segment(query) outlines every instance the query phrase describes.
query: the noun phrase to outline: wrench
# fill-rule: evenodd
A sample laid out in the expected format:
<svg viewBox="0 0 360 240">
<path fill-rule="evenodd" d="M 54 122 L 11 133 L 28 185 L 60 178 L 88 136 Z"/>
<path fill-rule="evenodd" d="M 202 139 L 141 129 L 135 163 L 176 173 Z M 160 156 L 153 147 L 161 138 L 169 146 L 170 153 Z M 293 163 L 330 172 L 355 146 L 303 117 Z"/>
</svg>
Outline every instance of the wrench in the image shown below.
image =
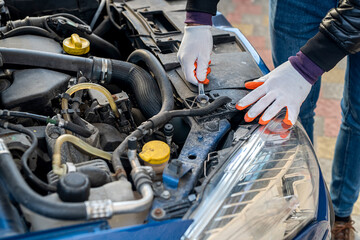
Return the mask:
<svg viewBox="0 0 360 240">
<path fill-rule="evenodd" d="M 202 82 L 198 81 L 198 95 L 196 99 L 199 102 L 200 106 L 205 106 L 209 101 L 209 97 L 205 94 L 204 85 L 209 83 L 209 79 L 208 81 L 207 76 L 211 71 L 210 67 L 208 67 L 206 75 L 206 79 Z M 195 78 L 197 79 L 196 74 L 197 62 L 195 62 L 194 65 L 195 66 L 194 73 Z M 209 66 L 210 64 L 212 62 L 209 62 Z"/>
<path fill-rule="evenodd" d="M 205 106 L 208 102 L 209 101 L 209 97 L 206 95 L 205 94 L 204 88 L 204 84 L 200 83 L 198 83 L 198 93 L 197 100 L 200 104 L 201 106 Z"/>
</svg>

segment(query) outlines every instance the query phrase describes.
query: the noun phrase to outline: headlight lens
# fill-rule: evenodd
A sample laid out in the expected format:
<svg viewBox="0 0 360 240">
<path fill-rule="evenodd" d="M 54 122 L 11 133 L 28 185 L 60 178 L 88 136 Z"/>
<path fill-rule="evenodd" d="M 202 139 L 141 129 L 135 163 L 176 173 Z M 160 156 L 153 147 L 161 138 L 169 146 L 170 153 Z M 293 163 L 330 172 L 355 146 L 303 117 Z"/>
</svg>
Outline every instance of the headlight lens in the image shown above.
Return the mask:
<svg viewBox="0 0 360 240">
<path fill-rule="evenodd" d="M 259 127 L 244 144 L 237 146 L 225 164 L 206 187 L 200 205 L 187 217 L 194 220 L 184 235 L 182 239 L 285 239 L 293 237 L 308 223 L 315 218 L 317 212 L 319 177 L 319 170 L 313 148 L 302 126 L 298 123 L 290 130 L 284 128 L 282 122 L 278 120 L 274 120 L 266 126 Z"/>
</svg>

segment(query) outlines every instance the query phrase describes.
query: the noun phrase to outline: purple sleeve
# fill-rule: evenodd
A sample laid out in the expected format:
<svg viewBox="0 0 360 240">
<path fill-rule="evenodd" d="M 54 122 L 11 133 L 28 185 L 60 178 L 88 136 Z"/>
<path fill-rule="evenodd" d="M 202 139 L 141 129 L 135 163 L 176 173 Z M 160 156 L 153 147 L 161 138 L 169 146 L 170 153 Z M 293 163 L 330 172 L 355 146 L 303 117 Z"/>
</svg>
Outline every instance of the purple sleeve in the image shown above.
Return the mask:
<svg viewBox="0 0 360 240">
<path fill-rule="evenodd" d="M 297 56 L 292 56 L 288 59 L 292 65 L 309 83 L 313 85 L 324 72 L 321 68 L 308 58 L 305 54 L 300 51 L 295 55 Z"/>
<path fill-rule="evenodd" d="M 186 14 L 186 18 L 185 23 L 199 24 L 204 25 L 212 25 L 212 15 L 208 13 L 200 12 L 187 12 Z"/>
</svg>

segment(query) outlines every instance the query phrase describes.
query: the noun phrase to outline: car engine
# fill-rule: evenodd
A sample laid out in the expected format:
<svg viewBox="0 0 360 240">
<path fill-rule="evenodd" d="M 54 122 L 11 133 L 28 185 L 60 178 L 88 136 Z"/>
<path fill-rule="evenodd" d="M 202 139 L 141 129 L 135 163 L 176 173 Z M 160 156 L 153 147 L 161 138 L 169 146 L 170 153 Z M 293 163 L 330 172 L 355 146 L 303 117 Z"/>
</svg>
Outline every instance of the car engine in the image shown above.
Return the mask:
<svg viewBox="0 0 360 240">
<path fill-rule="evenodd" d="M 181 218 L 194 208 L 198 197 L 208 183 L 211 175 L 217 171 L 230 153 L 229 148 L 246 139 L 258 125 L 243 122 L 244 113 L 235 109 L 235 103 L 248 93 L 243 84 L 263 75 L 267 71 L 260 68 L 250 51 L 235 34 L 216 27 L 212 29 L 214 44 L 209 82 L 205 89 L 209 102 L 204 104 L 197 101 L 197 87 L 186 82 L 176 55 L 181 42 L 185 16 L 185 1 L 136 0 L 132 1 L 89 0 L 85 1 L 28 1 L 10 0 L 0 2 L 0 152 L 8 153 L 0 163 L 1 182 L 0 187 L 1 202 L 0 213 L 8 219 L 8 228 L 2 229 L 1 235 L 8 236 L 83 223 L 96 219 L 107 218 L 110 226 L 114 228 L 172 219 Z M 220 14 L 218 21 L 227 20 Z"/>
</svg>

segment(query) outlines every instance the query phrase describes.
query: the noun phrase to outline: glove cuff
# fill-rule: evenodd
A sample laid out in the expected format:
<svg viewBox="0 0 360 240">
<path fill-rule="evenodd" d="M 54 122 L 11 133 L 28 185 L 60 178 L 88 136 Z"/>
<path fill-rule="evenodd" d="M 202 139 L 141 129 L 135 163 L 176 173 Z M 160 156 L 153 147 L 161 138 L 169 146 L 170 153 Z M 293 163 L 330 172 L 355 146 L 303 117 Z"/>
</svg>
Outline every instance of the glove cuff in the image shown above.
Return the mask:
<svg viewBox="0 0 360 240">
<path fill-rule="evenodd" d="M 305 54 L 300 51 L 295 55 L 297 56 L 292 56 L 288 59 L 291 64 L 301 76 L 305 78 L 312 86 L 324 72 L 321 68 L 308 58 Z"/>
<path fill-rule="evenodd" d="M 185 23 L 190 24 L 194 24 L 207 25 L 211 26 L 212 24 L 212 15 L 208 13 L 200 12 L 187 12 L 186 14 L 186 18 Z"/>
</svg>

